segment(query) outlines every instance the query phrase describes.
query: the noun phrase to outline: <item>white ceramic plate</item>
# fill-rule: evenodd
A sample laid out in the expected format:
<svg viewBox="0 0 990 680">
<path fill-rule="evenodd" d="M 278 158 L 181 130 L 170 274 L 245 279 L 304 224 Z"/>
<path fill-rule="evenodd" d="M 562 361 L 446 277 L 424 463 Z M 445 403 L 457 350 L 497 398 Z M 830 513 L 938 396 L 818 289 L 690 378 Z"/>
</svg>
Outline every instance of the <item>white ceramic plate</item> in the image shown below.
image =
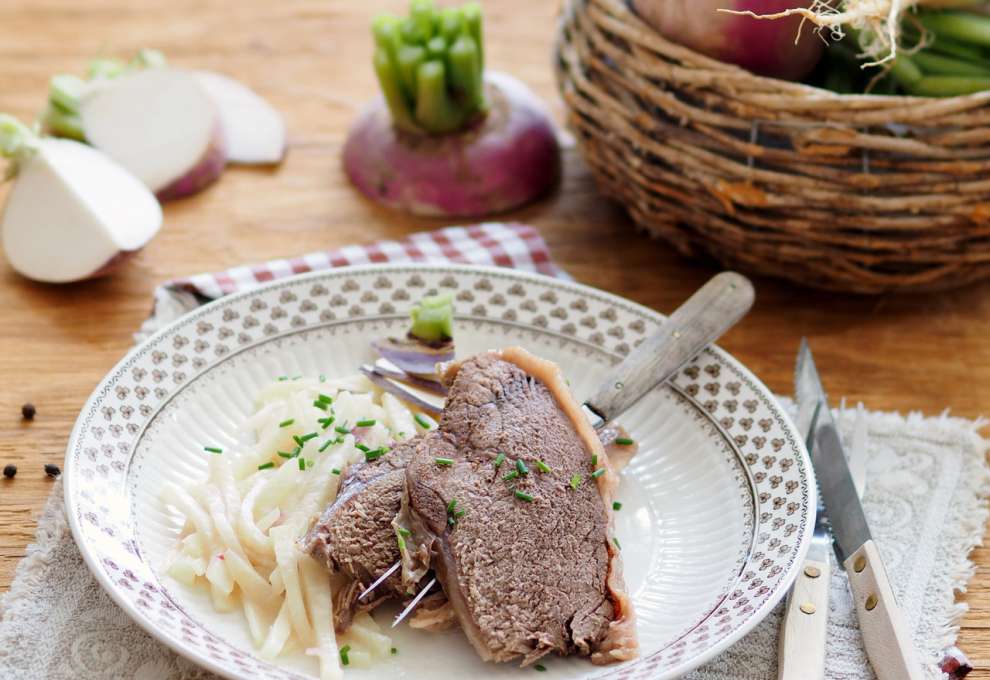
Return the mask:
<svg viewBox="0 0 990 680">
<path fill-rule="evenodd" d="M 163 560 L 181 528 L 180 519 L 159 500 L 159 490 L 166 479 L 186 485 L 206 478 L 205 444 L 229 445 L 244 436 L 240 427 L 260 386 L 280 375 L 310 374 L 347 375 L 373 356 L 367 342 L 373 337 L 404 332 L 409 306 L 425 294 L 446 289 L 456 294 L 458 354 L 517 344 L 560 364 L 578 398 L 589 393 L 609 368 L 663 321 L 650 309 L 588 287 L 504 269 L 399 265 L 358 267 L 297 277 L 219 300 L 185 316 L 133 350 L 100 383 L 80 415 L 69 442 L 65 472 L 66 503 L 73 534 L 90 568 L 115 601 L 152 635 L 190 659 L 227 677 L 301 678 L 315 675 L 315 661 L 300 654 L 269 662 L 256 655 L 240 613 L 215 614 L 205 593 L 187 588 L 163 574 Z M 768 390 L 740 364 L 719 349 L 710 349 L 619 419 L 640 445 L 640 452 L 623 474 L 616 531 L 623 549 L 626 582 L 636 610 L 643 657 L 634 662 L 600 669 L 581 659 L 547 659 L 545 678 L 674 678 L 712 657 L 751 630 L 785 593 L 805 553 L 812 528 L 814 484 L 808 457 L 790 420 Z M 370 670 L 347 670 L 348 677 L 426 679 L 499 678 L 533 671 L 482 663 L 458 630 L 436 635 L 401 627 L 394 632 L 399 654 Z M 375 614 L 385 624 L 390 611 Z"/>
</svg>

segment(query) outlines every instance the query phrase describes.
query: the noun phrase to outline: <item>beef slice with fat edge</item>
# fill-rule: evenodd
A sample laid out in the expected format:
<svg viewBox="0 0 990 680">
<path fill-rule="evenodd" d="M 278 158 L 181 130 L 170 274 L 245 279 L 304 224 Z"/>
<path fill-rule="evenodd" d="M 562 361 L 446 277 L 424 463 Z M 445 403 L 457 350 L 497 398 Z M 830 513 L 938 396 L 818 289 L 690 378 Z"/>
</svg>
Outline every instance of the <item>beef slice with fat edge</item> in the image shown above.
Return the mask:
<svg viewBox="0 0 990 680">
<path fill-rule="evenodd" d="M 406 486 L 399 521 L 408 523 L 414 534 L 405 560 L 421 559 L 432 566 L 466 635 L 484 660 L 502 662 L 521 657 L 524 666 L 549 653 L 590 655 L 595 663 L 604 664 L 636 657 L 637 647 L 633 610 L 625 590 L 618 548 L 612 541 L 612 493 L 618 481 L 598 438 L 569 393 L 556 366 L 515 347 L 501 351 L 484 353 L 449 367 L 444 379 L 451 386 L 438 429 L 420 440 L 406 469 Z M 516 468 L 516 460 L 522 460 L 529 472 L 506 480 Z M 575 473 L 584 480 L 575 490 L 569 483 Z M 494 462 L 499 453 L 505 453 L 506 461 L 496 470 Z M 598 467 L 605 471 L 597 479 L 589 476 Z M 437 464 L 437 458 L 453 460 L 451 465 Z M 541 473 L 538 460 L 551 469 Z"/>
</svg>

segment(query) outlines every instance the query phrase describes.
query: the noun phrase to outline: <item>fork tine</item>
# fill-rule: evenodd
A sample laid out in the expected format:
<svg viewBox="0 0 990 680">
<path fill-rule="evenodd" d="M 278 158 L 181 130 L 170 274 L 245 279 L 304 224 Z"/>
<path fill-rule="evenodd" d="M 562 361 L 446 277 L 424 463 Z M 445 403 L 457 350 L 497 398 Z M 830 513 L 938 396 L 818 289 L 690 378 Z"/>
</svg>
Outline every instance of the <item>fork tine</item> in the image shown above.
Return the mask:
<svg viewBox="0 0 990 680">
<path fill-rule="evenodd" d="M 376 588 L 383 582 L 401 566 L 401 560 L 393 565 L 384 573 L 370 585 L 359 595 L 358 600 L 362 599 Z"/>
<path fill-rule="evenodd" d="M 422 588 L 416 596 L 396 618 L 391 627 L 395 627 L 405 619 L 419 603 L 436 582 L 436 578 L 432 578 L 423 589 Z"/>
<path fill-rule="evenodd" d="M 852 478 L 858 494 L 862 498 L 865 488 L 867 473 L 867 454 L 869 434 L 863 404 L 858 403 L 853 432 L 852 440 L 848 455 L 848 461 Z"/>
</svg>

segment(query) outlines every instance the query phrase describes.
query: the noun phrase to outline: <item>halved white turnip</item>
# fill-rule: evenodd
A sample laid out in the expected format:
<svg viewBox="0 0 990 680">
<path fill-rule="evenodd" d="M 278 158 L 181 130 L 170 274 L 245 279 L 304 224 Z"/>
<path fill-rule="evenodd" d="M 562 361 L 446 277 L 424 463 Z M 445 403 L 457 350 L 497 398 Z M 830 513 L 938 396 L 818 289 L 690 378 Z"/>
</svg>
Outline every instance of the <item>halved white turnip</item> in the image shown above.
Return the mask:
<svg viewBox="0 0 990 680">
<path fill-rule="evenodd" d="M 264 99 L 242 83 L 221 74 L 205 71 L 196 71 L 195 75 L 217 106 L 225 141 L 228 163 L 255 165 L 277 164 L 283 160 L 287 146 L 285 123 L 281 115 Z"/>
<path fill-rule="evenodd" d="M 79 99 L 79 112 L 83 131 L 88 142 L 108 155 L 146 184 L 162 200 L 182 197 L 197 192 L 218 178 L 227 162 L 223 132 L 216 105 L 196 76 L 186 71 L 169 68 L 149 68 L 130 72 L 115 78 L 93 80 Z"/>
<path fill-rule="evenodd" d="M 13 269 L 28 278 L 43 282 L 64 283 L 107 274 L 147 243 L 160 229 L 162 222 L 161 206 L 144 184 L 100 151 L 79 142 L 62 139 L 30 139 L 17 150 L 12 144 L 4 148 L 2 129 L 0 129 L 0 150 L 14 161 L 14 181 L 0 220 L 0 237 L 5 255 Z M 10 119 L 0 120 L 0 128 L 9 123 Z"/>
</svg>

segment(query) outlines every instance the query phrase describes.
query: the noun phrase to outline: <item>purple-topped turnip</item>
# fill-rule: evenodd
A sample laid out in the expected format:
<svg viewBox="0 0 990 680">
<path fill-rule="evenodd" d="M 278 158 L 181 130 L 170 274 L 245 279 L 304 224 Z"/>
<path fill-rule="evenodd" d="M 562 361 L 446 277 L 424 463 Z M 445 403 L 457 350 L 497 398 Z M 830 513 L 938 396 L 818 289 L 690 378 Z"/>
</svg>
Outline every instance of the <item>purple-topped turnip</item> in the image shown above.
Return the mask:
<svg viewBox="0 0 990 680">
<path fill-rule="evenodd" d="M 560 174 L 560 159 L 555 130 L 538 99 L 521 82 L 503 73 L 484 73 L 481 8 L 473 2 L 458 8 L 436 9 L 430 0 L 413 0 L 409 17 L 378 16 L 372 25 L 375 42 L 374 67 L 383 96 L 368 106 L 352 128 L 344 149 L 343 163 L 350 180 L 368 197 L 387 206 L 419 215 L 454 217 L 478 216 L 508 210 L 536 199 L 552 187 Z"/>
<path fill-rule="evenodd" d="M 733 63 L 759 75 L 797 81 L 808 75 L 822 57 L 824 42 L 808 28 L 802 32 L 802 19 L 796 16 L 781 22 L 763 22 L 752 17 L 722 11 L 770 13 L 797 6 L 811 7 L 813 0 L 632 0 L 632 6 L 642 19 L 667 38 L 692 49 L 727 63 Z"/>
</svg>

